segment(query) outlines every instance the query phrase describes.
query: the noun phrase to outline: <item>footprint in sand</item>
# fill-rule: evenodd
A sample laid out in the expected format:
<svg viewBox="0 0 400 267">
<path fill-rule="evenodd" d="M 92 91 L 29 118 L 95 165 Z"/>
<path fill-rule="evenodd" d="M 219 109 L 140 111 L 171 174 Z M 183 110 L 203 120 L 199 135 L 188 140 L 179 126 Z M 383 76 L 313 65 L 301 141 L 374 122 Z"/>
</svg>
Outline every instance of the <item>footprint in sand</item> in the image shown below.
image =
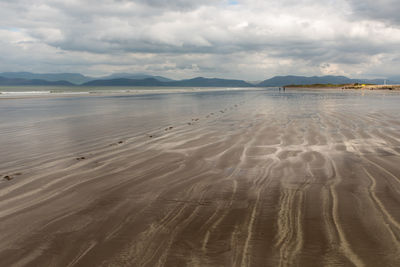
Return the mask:
<svg viewBox="0 0 400 267">
<path fill-rule="evenodd" d="M 14 178 L 11 176 L 7 175 L 6 174 L 3 178 L 8 181 L 12 180 Z"/>
<path fill-rule="evenodd" d="M 19 172 L 16 172 L 18 173 L 14 173 L 13 175 L 7 175 L 3 176 L 3 180 L 4 179 L 8 181 L 12 180 L 13 178 L 14 180 L 14 176 L 18 176 L 23 174 Z"/>
<path fill-rule="evenodd" d="M 119 141 L 116 143 L 109 144 L 109 146 L 114 146 L 119 144 L 123 144 L 125 142 L 123 141 Z M 77 159 L 78 159 L 78 158 L 77 157 Z"/>
</svg>

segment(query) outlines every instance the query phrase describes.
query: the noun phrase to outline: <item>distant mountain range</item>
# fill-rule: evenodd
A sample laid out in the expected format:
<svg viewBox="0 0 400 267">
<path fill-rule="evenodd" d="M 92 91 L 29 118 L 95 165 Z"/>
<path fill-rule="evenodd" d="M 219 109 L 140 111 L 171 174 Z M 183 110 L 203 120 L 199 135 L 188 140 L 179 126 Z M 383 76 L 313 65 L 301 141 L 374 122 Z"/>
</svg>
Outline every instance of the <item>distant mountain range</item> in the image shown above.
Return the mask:
<svg viewBox="0 0 400 267">
<path fill-rule="evenodd" d="M 0 77 L 11 79 L 39 80 L 50 81 L 50 82 L 61 81 L 66 81 L 73 84 L 78 85 L 91 81 L 98 80 L 121 79 L 121 78 L 128 79 L 135 79 L 135 80 L 151 78 L 165 82 L 172 81 L 174 80 L 159 76 L 155 76 L 144 74 L 115 73 L 111 75 L 100 77 L 93 77 L 85 76 L 81 74 L 77 73 L 49 73 L 39 74 L 27 72 L 3 72 L 5 73 L 0 73 Z"/>
<path fill-rule="evenodd" d="M 55 73 L 39 74 L 27 72 L 3 72 L 5 73 L 0 73 L 0 77 L 11 79 L 15 79 L 36 80 L 42 80 L 52 82 L 62 81 L 66 81 L 72 84 L 81 84 L 95 79 L 97 78 L 94 78 L 88 77 L 78 73 Z"/>
<path fill-rule="evenodd" d="M 38 79 L 30 79 L 12 78 L 8 78 L 0 77 L 0 85 L 5 86 L 74 86 L 76 85 L 66 81 L 49 81 Z"/>
<path fill-rule="evenodd" d="M 154 78 L 138 79 L 128 79 L 124 78 L 105 80 L 96 80 L 92 81 L 82 84 L 82 86 L 163 86 L 186 87 L 254 87 L 254 85 L 241 80 L 235 80 L 219 79 L 213 78 L 213 79 L 198 77 L 198 78 L 176 81 L 161 81 Z"/>
<path fill-rule="evenodd" d="M 126 79 L 143 80 L 141 79 L 153 78 L 156 80 L 163 82 L 167 82 L 174 81 L 174 80 L 161 76 L 156 76 L 144 74 L 139 74 L 121 73 L 116 73 L 110 75 L 101 77 L 96 79 L 106 80 L 115 79 L 122 79 L 120 78 Z"/>
<path fill-rule="evenodd" d="M 381 84 L 385 83 L 383 79 L 353 79 L 343 76 L 315 76 L 311 77 L 299 76 L 276 76 L 258 83 L 254 82 L 248 82 L 241 80 L 210 78 L 197 77 L 197 78 L 181 80 L 173 80 L 165 77 L 142 74 L 117 73 L 112 75 L 95 78 L 76 73 L 40 74 L 25 72 L 6 72 L 0 74 L 0 85 L 7 86 L 102 86 L 163 86 L 186 87 L 274 87 L 290 85 L 325 84 L 343 84 L 360 83 Z M 395 84 L 399 82 L 387 80 L 387 84 Z"/>
</svg>

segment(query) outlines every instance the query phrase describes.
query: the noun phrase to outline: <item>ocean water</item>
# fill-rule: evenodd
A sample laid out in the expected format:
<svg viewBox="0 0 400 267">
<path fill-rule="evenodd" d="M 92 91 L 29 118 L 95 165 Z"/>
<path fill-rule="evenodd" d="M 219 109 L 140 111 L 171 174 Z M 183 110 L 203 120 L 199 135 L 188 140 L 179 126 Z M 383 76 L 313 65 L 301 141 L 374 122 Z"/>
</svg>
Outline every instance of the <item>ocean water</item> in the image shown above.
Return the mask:
<svg viewBox="0 0 400 267">
<path fill-rule="evenodd" d="M 56 95 L 75 94 L 73 95 L 82 94 L 132 94 L 155 93 L 170 93 L 193 92 L 215 91 L 234 90 L 243 90 L 243 88 L 232 88 L 210 87 L 205 88 L 197 87 L 128 87 L 120 86 L 116 87 L 108 86 L 99 87 L 85 86 L 71 86 L 73 87 L 65 86 L 0 86 L 0 97 L 27 96 L 33 96 L 37 95 L 41 96 L 48 95 L 52 96 Z"/>
</svg>

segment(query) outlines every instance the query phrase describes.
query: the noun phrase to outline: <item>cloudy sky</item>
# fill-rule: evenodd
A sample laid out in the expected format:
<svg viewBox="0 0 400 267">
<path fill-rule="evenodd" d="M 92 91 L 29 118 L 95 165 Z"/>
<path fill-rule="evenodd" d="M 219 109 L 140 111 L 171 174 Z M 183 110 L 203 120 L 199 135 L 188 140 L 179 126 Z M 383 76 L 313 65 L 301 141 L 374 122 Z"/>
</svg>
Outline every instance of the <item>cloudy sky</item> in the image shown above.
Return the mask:
<svg viewBox="0 0 400 267">
<path fill-rule="evenodd" d="M 187 0 L 0 0 L 0 71 L 63 72 L 78 72 L 89 75 L 100 75 L 118 72 L 143 73 L 162 75 L 173 78 L 188 78 L 196 76 L 235 78 L 249 80 L 261 80 L 277 75 L 295 74 L 300 75 L 345 75 L 355 78 L 370 78 L 400 76 L 400 0 Z"/>
</svg>

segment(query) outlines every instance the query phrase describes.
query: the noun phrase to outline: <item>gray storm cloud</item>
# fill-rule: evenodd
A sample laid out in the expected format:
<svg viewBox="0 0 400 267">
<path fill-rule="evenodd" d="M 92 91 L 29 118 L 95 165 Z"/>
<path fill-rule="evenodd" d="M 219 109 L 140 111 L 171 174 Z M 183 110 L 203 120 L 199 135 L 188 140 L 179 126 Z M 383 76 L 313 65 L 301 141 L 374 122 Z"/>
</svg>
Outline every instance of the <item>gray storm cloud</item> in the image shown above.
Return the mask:
<svg viewBox="0 0 400 267">
<path fill-rule="evenodd" d="M 379 20 L 391 24 L 400 25 L 400 0 L 378 0 L 380 1 L 372 0 L 348 0 L 352 7 L 355 15 L 374 20 Z"/>
<path fill-rule="evenodd" d="M 143 0 L 131 1 L 125 0 L 77 1 L 46 0 L 30 1 L 26 0 L 6 1 L 0 0 L 0 71 L 69 72 L 80 72 L 93 75 L 114 72 L 146 72 L 178 78 L 191 77 L 196 75 L 260 80 L 278 74 L 300 74 L 304 75 L 337 74 L 358 77 L 383 77 L 397 75 L 396 71 L 399 67 L 400 28 L 398 15 L 399 7 L 391 0 L 381 2 L 346 0 L 301 1 L 215 0 L 204 1 L 164 0 Z"/>
</svg>

